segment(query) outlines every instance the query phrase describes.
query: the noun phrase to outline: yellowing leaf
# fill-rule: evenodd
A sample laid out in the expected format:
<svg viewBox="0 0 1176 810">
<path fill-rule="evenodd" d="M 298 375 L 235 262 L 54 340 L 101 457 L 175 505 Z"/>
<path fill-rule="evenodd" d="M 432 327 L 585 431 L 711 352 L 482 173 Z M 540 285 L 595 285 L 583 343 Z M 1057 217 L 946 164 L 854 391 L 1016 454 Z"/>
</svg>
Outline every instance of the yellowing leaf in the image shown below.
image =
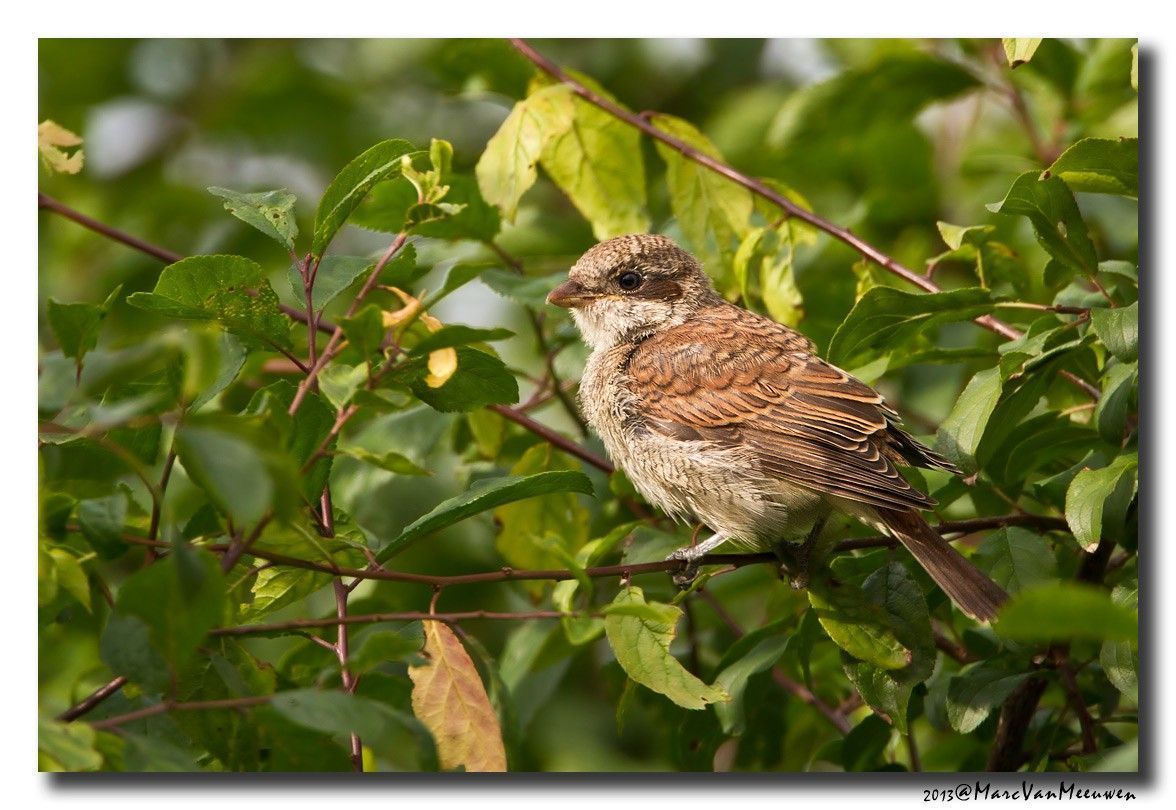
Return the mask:
<svg viewBox="0 0 1176 810">
<path fill-rule="evenodd" d="M 445 770 L 463 766 L 467 772 L 502 772 L 506 770 L 506 755 L 499 721 L 472 660 L 453 631 L 443 622 L 426 619 L 423 623 L 425 639 L 424 652 L 431 661 L 427 665 L 409 667 L 408 673 L 413 683 L 411 700 L 414 713 L 429 729 L 435 740 L 441 765 Z"/>
<path fill-rule="evenodd" d="M 428 367 L 429 373 L 425 379 L 427 385 L 432 388 L 438 388 L 445 384 L 456 371 L 458 364 L 457 352 L 455 348 L 450 347 L 431 352 L 428 357 Z"/>
<path fill-rule="evenodd" d="M 73 147 L 82 145 L 82 137 L 48 119 L 38 125 L 38 147 L 44 166 L 51 172 L 59 172 L 76 175 L 82 169 L 84 161 L 83 149 L 79 149 L 72 154 L 68 154 L 60 147 Z"/>
<path fill-rule="evenodd" d="M 383 320 L 385 327 L 390 328 L 397 326 L 410 320 L 417 315 L 421 307 L 421 301 L 410 294 L 396 287 L 390 287 L 384 286 L 383 289 L 393 292 L 404 302 L 405 306 L 395 311 L 383 313 Z"/>
</svg>

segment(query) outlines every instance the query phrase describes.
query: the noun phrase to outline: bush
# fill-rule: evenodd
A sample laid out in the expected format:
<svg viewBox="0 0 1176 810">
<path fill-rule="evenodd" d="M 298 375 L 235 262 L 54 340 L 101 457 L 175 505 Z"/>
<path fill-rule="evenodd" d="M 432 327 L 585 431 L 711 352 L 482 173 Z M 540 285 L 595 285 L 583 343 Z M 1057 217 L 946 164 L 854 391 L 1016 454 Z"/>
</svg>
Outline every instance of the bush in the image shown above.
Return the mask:
<svg viewBox="0 0 1176 810">
<path fill-rule="evenodd" d="M 640 41 L 521 43 L 457 40 L 437 42 L 43 41 L 41 65 L 42 148 L 39 600 L 41 769 L 60 770 L 1137 770 L 1137 702 L 1138 181 L 1135 49 L 1133 41 L 823 41 L 802 48 L 820 81 L 777 58 L 794 44 L 714 40 L 694 48 Z M 565 312 L 544 305 L 544 296 L 595 240 L 646 229 L 667 234 L 698 255 L 724 295 L 805 332 L 829 359 L 880 389 L 920 436 L 967 473 L 907 472 L 939 502 L 931 522 L 1014 597 L 991 628 L 966 618 L 905 553 L 855 523 L 836 527 L 841 539 L 809 590 L 794 590 L 760 554 L 728 557 L 679 593 L 661 560 L 692 535 L 662 518 L 606 460 L 573 403 L 586 352 Z"/>
</svg>

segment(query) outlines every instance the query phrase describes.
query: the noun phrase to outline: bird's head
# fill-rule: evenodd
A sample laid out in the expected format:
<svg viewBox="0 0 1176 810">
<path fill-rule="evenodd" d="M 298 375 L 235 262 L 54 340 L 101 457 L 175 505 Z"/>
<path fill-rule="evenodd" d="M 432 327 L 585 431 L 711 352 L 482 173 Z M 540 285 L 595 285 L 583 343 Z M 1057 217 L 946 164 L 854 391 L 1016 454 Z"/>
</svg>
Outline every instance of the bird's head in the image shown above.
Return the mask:
<svg viewBox="0 0 1176 810">
<path fill-rule="evenodd" d="M 584 340 L 594 349 L 603 349 L 683 323 L 698 310 L 722 301 L 698 261 L 668 238 L 660 235 L 632 234 L 609 239 L 589 249 L 571 268 L 568 279 L 549 294 L 548 303 L 570 309 Z"/>
</svg>

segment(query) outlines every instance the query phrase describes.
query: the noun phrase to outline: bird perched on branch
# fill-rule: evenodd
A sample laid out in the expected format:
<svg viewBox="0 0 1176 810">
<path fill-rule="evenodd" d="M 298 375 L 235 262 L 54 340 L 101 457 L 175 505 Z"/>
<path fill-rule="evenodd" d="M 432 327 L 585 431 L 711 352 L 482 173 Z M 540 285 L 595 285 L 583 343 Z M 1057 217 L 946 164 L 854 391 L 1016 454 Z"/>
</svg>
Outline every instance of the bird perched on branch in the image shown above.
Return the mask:
<svg viewBox="0 0 1176 810">
<path fill-rule="evenodd" d="M 903 479 L 896 464 L 959 471 L 947 460 L 921 444 L 900 428 L 898 415 L 875 390 L 818 357 L 813 344 L 801 333 L 725 301 L 716 291 L 696 259 L 664 236 L 639 234 L 612 238 L 588 250 L 570 270 L 569 279 L 550 292 L 548 303 L 569 308 L 591 353 L 580 386 L 583 414 L 642 495 L 674 517 L 696 518 L 715 532 L 709 539 L 671 554 L 683 563 L 679 583 L 695 576 L 699 559 L 724 542 L 748 551 L 775 550 L 806 581 L 810 551 L 831 512 L 846 513 L 899 540 L 964 613 L 984 622 L 993 619 L 1008 595 L 939 536 L 918 513 L 935 502 Z"/>
</svg>

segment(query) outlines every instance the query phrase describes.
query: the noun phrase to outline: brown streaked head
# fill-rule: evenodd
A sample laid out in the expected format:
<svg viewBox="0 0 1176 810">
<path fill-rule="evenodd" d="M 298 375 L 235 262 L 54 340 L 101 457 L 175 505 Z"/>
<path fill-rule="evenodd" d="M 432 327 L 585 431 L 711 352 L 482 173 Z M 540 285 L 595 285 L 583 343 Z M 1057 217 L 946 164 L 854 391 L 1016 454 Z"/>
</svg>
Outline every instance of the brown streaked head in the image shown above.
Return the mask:
<svg viewBox="0 0 1176 810">
<path fill-rule="evenodd" d="M 649 234 L 633 234 L 606 240 L 589 249 L 570 270 L 568 280 L 554 289 L 547 298 L 549 304 L 569 308 L 586 341 L 594 347 L 609 345 L 638 334 L 648 334 L 662 327 L 680 323 L 698 308 L 718 303 L 720 299 L 697 260 L 667 237 Z"/>
</svg>

